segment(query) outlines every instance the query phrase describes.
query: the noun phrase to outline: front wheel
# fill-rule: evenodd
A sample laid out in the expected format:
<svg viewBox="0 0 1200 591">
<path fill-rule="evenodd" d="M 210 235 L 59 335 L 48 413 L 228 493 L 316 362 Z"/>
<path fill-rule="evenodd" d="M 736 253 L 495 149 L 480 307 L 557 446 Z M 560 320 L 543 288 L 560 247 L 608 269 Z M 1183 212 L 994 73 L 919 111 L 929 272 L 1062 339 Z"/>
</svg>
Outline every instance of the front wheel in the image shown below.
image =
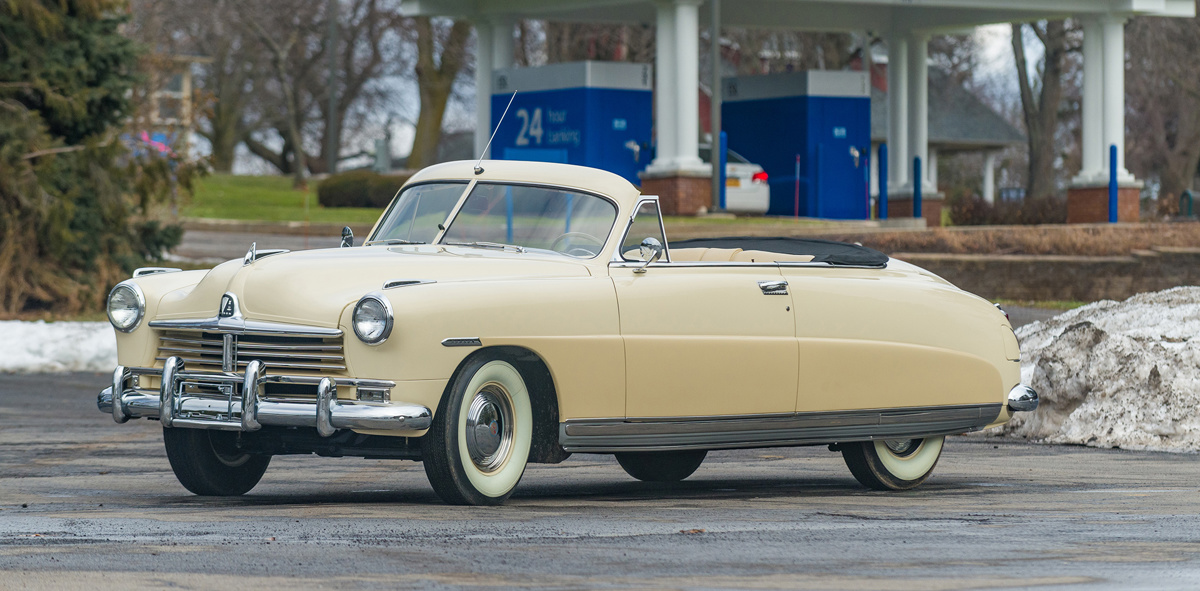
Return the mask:
<svg viewBox="0 0 1200 591">
<path fill-rule="evenodd" d="M 842 444 L 841 451 L 845 462 L 854 476 L 862 485 L 875 490 L 907 490 L 918 486 L 931 474 L 940 456 L 945 438 L 940 436 L 920 439 L 880 440 Z"/>
<path fill-rule="evenodd" d="M 272 458 L 268 455 L 247 454 L 238 450 L 236 445 L 237 433 L 211 430 L 173 427 L 163 429 L 164 442 L 169 462 L 179 482 L 192 493 L 203 496 L 239 496 L 253 489 L 261 479 Z"/>
<path fill-rule="evenodd" d="M 499 505 L 512 494 L 526 467 L 533 435 L 532 407 L 524 379 L 514 366 L 499 357 L 483 355 L 468 361 L 454 379 L 438 410 L 430 430 L 421 438 L 424 468 L 437 495 L 449 505 Z"/>
<path fill-rule="evenodd" d="M 675 482 L 683 480 L 695 472 L 706 457 L 707 450 L 689 450 L 687 451 L 652 452 L 623 452 L 615 454 L 617 460 L 626 473 L 639 480 L 651 482 Z"/>
</svg>

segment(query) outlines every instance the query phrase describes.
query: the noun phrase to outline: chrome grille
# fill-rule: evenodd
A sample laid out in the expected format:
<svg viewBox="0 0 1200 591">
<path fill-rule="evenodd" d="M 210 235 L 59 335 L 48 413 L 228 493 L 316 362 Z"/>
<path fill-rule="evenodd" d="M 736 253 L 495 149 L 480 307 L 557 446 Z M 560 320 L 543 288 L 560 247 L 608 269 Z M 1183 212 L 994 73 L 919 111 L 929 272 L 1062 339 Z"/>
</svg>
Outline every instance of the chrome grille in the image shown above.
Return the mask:
<svg viewBox="0 0 1200 591">
<path fill-rule="evenodd" d="M 209 331 L 166 330 L 161 333 L 157 359 L 162 361 L 171 356 L 178 356 L 190 371 L 243 371 L 250 361 L 258 360 L 265 364 L 268 373 L 286 372 L 291 375 L 331 376 L 344 375 L 346 368 L 343 354 L 342 337 L 308 337 L 272 335 L 237 334 Z"/>
</svg>

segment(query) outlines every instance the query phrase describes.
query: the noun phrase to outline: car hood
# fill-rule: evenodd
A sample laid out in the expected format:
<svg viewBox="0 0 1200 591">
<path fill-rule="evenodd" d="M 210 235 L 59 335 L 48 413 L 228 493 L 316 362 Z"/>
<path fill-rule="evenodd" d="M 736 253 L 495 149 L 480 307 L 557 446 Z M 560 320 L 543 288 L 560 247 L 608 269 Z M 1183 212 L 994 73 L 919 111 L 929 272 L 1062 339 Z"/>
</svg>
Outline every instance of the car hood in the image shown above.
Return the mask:
<svg viewBox="0 0 1200 591">
<path fill-rule="evenodd" d="M 531 252 L 522 253 L 453 246 L 414 245 L 410 246 L 380 246 L 310 250 L 266 256 L 246 266 L 241 260 L 230 261 L 213 269 L 197 284 L 165 295 L 159 305 L 158 319 L 204 318 L 216 316 L 222 294 L 231 293 L 238 297 L 241 312 L 247 319 L 336 327 L 341 310 L 368 292 L 382 290 L 385 283 L 396 281 L 429 281 L 440 282 L 483 281 L 590 276 L 587 264 L 560 255 Z"/>
</svg>

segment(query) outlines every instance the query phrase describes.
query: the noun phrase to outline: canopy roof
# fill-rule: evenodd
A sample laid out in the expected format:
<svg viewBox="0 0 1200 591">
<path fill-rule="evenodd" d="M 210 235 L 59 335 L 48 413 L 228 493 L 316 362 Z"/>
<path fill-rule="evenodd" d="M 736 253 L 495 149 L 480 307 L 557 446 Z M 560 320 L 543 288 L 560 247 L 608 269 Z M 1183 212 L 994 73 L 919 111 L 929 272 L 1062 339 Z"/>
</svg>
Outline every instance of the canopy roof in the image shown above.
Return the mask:
<svg viewBox="0 0 1200 591">
<path fill-rule="evenodd" d="M 1024 135 L 1000 115 L 965 89 L 944 72 L 931 68 L 929 74 L 929 116 L 928 139 L 930 145 L 944 152 L 962 150 L 997 149 L 1024 142 Z M 871 100 L 871 135 L 873 141 L 886 141 L 888 122 L 887 92 L 873 86 Z"/>
<path fill-rule="evenodd" d="M 723 2 L 721 6 L 722 25 L 726 27 L 832 31 L 913 31 L 936 32 L 952 31 L 986 24 L 1107 14 L 1195 17 L 1195 0 L 789 0 L 738 0 Z M 645 0 L 402 0 L 402 8 L 409 16 L 447 16 L 467 18 L 509 17 L 557 20 L 575 22 L 598 22 L 655 24 L 656 3 Z M 708 10 L 701 10 L 702 25 L 707 17 Z"/>
</svg>

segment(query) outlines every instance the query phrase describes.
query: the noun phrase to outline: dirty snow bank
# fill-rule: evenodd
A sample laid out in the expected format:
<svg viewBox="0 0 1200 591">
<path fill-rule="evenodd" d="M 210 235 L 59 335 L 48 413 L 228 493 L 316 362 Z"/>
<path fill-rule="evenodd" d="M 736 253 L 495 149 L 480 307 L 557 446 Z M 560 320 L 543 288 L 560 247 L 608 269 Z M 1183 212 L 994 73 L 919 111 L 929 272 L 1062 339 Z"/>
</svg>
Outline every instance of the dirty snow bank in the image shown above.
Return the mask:
<svg viewBox="0 0 1200 591">
<path fill-rule="evenodd" d="M 0 372 L 19 373 L 85 371 L 111 372 L 117 363 L 116 346 L 114 331 L 108 322 L 47 322 L 0 321 Z"/>
<path fill-rule="evenodd" d="M 1108 301 L 1097 302 L 1017 330 L 1022 352 L 1021 379 L 1040 394 L 1041 405 L 1034 413 L 1020 413 L 999 431 L 1007 435 L 1041 440 L 1048 443 L 1080 444 L 1098 447 L 1181 452 L 1200 452 L 1200 337 L 1200 287 L 1180 287 L 1159 292 L 1140 294 L 1122 302 Z"/>
</svg>

